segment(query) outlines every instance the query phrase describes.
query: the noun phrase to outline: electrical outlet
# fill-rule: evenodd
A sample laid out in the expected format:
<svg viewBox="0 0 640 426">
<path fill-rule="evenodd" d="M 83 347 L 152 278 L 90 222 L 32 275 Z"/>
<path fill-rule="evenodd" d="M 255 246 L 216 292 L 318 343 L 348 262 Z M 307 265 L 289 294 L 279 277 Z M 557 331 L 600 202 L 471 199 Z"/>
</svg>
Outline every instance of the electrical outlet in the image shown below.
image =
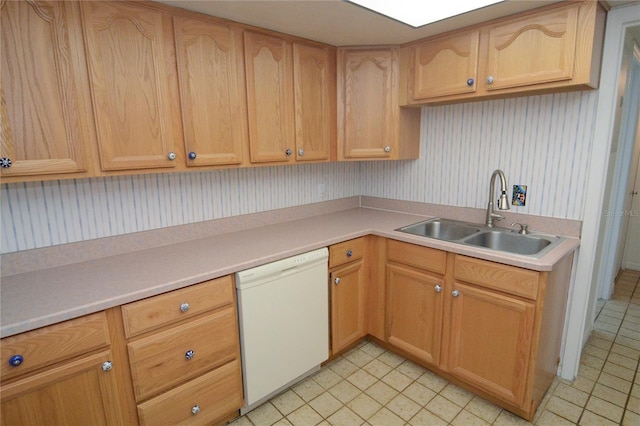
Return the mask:
<svg viewBox="0 0 640 426">
<path fill-rule="evenodd" d="M 318 184 L 317 186 L 317 190 L 318 198 L 322 200 L 322 199 L 326 199 L 326 197 L 327 197 L 325 184 Z"/>
</svg>

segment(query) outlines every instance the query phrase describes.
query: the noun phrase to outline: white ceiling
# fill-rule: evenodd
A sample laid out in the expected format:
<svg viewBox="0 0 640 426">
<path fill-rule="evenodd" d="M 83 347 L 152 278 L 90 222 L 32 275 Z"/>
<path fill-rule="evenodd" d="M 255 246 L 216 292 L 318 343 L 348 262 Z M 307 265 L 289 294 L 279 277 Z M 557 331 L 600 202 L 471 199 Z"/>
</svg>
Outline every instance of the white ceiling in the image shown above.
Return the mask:
<svg viewBox="0 0 640 426">
<path fill-rule="evenodd" d="M 157 0 L 162 3 L 223 18 L 338 46 L 400 44 L 500 17 L 543 6 L 560 0 L 508 0 L 504 2 L 418 28 L 414 28 L 351 3 L 340 0 L 291 0 L 285 1 L 257 0 Z M 454 0 L 415 0 L 433 2 L 433 7 L 437 7 L 438 1 L 456 1 Z"/>
</svg>

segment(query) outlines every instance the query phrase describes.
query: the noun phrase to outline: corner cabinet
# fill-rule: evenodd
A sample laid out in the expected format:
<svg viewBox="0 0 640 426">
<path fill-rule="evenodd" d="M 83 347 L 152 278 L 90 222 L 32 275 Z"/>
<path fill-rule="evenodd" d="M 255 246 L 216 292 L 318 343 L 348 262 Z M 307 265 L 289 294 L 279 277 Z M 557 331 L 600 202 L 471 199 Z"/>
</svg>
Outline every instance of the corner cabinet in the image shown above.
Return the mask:
<svg viewBox="0 0 640 426">
<path fill-rule="evenodd" d="M 605 10 L 595 1 L 570 1 L 557 4 L 467 29 L 421 41 L 403 47 L 404 51 L 408 104 L 423 104 L 494 97 L 502 97 L 517 94 L 523 95 L 562 90 L 581 90 L 598 87 L 604 30 Z"/>
<path fill-rule="evenodd" d="M 93 143 L 91 123 L 93 119 L 89 105 L 87 76 L 84 62 L 79 6 L 78 2 L 12 1 L 1 1 L 0 6 L 0 24 L 2 44 L 0 94 L 0 155 L 3 159 L 0 172 L 4 182 L 11 182 L 13 177 L 41 177 L 47 175 L 58 177 L 66 175 L 73 177 L 87 176 L 92 169 L 88 147 Z"/>
<path fill-rule="evenodd" d="M 124 417 L 125 411 L 119 401 L 119 388 L 116 371 L 127 367 L 114 361 L 110 346 L 110 337 L 105 312 L 94 314 L 18 335 L 2 339 L 2 356 L 1 415 L 2 425 L 33 424 L 101 424 L 105 425 L 130 423 Z"/>
<path fill-rule="evenodd" d="M 418 158 L 420 125 L 420 109 L 407 109 L 399 107 L 399 49 L 394 47 L 373 49 L 346 48 L 338 49 L 338 160 L 391 159 L 403 159 Z"/>
<path fill-rule="evenodd" d="M 367 335 L 367 289 L 366 285 L 367 271 L 365 260 L 365 253 L 367 245 L 366 236 L 334 245 L 329 248 L 330 288 L 331 347 L 331 356 L 335 356 Z"/>
<path fill-rule="evenodd" d="M 238 28 L 221 24 L 214 21 L 183 16 L 174 16 L 174 26 L 181 105 L 187 166 L 241 165 L 246 157 L 245 151 L 248 145 L 246 97 L 243 75 L 244 71 L 242 31 Z"/>
<path fill-rule="evenodd" d="M 107 2 L 91 1 L 81 3 L 87 57 L 98 145 L 102 170 L 107 171 L 164 168 L 171 168 L 184 161 L 181 154 L 177 149 L 181 144 L 180 110 L 178 100 L 174 45 L 171 16 L 161 11 L 139 3 Z"/>
</svg>

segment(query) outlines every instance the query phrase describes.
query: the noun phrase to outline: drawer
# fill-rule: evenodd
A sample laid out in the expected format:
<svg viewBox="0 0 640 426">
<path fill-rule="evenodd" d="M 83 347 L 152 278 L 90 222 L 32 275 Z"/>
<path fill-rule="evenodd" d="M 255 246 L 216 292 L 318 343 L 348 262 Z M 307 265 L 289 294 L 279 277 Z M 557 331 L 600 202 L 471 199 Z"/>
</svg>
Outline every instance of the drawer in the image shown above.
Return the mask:
<svg viewBox="0 0 640 426">
<path fill-rule="evenodd" d="M 389 239 L 387 242 L 387 259 L 399 263 L 417 268 L 434 272 L 441 274 L 445 274 L 446 264 L 446 252 L 431 248 Z"/>
<path fill-rule="evenodd" d="M 188 421 L 190 425 L 210 425 L 239 409 L 243 404 L 242 383 L 240 365 L 239 360 L 235 360 L 146 402 L 138 405 L 139 418 L 141 426 L 172 425 L 182 424 Z M 197 410 L 196 415 L 192 412 Z"/>
<path fill-rule="evenodd" d="M 455 262 L 455 279 L 493 289 L 535 300 L 537 297 L 539 278 L 539 273 L 534 271 L 524 269 L 473 258 L 457 255 Z"/>
<path fill-rule="evenodd" d="M 107 319 L 105 312 L 100 312 L 6 338 L 1 341 L 1 348 L 2 360 L 0 368 L 0 376 L 3 381 L 35 370 L 109 345 L 110 341 Z M 23 360 L 21 364 L 17 366 L 10 365 L 8 360 L 15 355 L 21 355 Z"/>
<path fill-rule="evenodd" d="M 127 344 L 136 399 L 141 401 L 153 395 L 169 389 L 209 370 L 239 357 L 239 340 L 236 310 L 231 307 L 220 311 Z M 190 360 L 187 351 L 194 351 Z"/>
<path fill-rule="evenodd" d="M 121 309 L 124 322 L 125 334 L 128 338 L 186 319 L 190 318 L 202 313 L 234 303 L 234 284 L 231 275 L 220 278 L 167 293 L 125 305 Z"/>
<path fill-rule="evenodd" d="M 329 268 L 333 268 L 363 257 L 366 246 L 365 237 L 355 238 L 329 247 Z"/>
</svg>

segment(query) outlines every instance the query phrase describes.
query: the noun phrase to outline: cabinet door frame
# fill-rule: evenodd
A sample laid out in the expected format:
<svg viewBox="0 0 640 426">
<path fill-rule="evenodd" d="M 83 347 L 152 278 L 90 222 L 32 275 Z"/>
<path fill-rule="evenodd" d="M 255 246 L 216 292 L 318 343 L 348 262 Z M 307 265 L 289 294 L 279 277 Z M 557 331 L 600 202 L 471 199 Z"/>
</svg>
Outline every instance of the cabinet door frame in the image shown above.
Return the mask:
<svg viewBox="0 0 640 426">
<path fill-rule="evenodd" d="M 112 2 L 81 2 L 81 6 L 87 63 L 101 166 L 103 171 L 114 171 L 176 167 L 182 160 L 182 154 L 175 149 L 182 136 L 178 101 L 174 43 L 171 16 L 159 10 L 140 4 Z M 138 40 L 142 40 L 152 51 L 147 52 L 150 66 L 149 75 L 134 75 L 140 80 L 149 81 L 144 89 L 148 91 L 144 108 L 133 109 L 139 104 L 128 105 L 127 87 L 110 87 L 105 70 L 110 69 L 112 79 L 126 86 L 133 83 L 125 80 L 113 70 L 128 68 L 121 64 L 104 63 L 103 51 L 109 48 L 98 35 L 119 21 L 128 21 L 138 34 Z M 142 127 L 149 124 L 150 128 L 145 129 L 146 140 L 135 140 L 125 131 L 137 127 Z M 111 37 L 112 43 L 132 49 L 137 48 L 133 41 L 124 41 Z M 133 123 L 128 123 L 130 113 L 139 113 L 143 114 Z M 143 146 L 148 151 L 128 150 L 130 144 Z M 111 45 L 114 55 L 120 55 L 115 47 Z M 125 134 L 121 131 L 124 126 Z"/>
<path fill-rule="evenodd" d="M 447 372 L 463 381 L 516 406 L 523 406 L 529 378 L 536 307 L 534 301 L 528 301 L 475 287 L 455 280 L 452 289 L 458 292 L 458 296 L 449 296 L 449 304 L 448 315 L 445 319 L 448 325 L 447 330 L 448 350 L 443 363 Z M 494 338 L 482 347 L 483 339 L 494 334 L 491 330 L 497 330 L 504 334 L 513 333 L 500 339 Z M 518 321 L 495 320 L 499 310 L 511 313 Z M 474 317 L 466 325 L 474 325 L 475 330 L 466 330 L 464 314 Z M 483 373 L 501 375 L 502 383 L 483 376 Z M 471 304 L 479 302 L 490 308 L 481 311 Z M 484 317 L 489 313 L 495 316 L 488 319 Z M 510 359 L 512 362 L 502 362 L 501 359 Z M 465 341 L 464 338 L 472 338 L 472 342 Z M 473 347 L 473 356 L 468 347 Z M 489 367 L 484 366 L 487 362 L 491 363 Z M 482 323 L 490 320 L 490 324 Z"/>
<path fill-rule="evenodd" d="M 331 313 L 331 350 L 332 356 L 341 351 L 367 334 L 367 311 L 366 276 L 365 263 L 363 259 L 336 268 L 329 274 L 330 283 Z M 355 302 L 357 307 L 354 312 L 347 309 L 353 305 L 353 297 L 357 298 Z M 349 325 L 347 332 L 343 329 L 345 324 Z M 335 283 L 335 278 L 340 278 L 340 284 Z M 349 292 L 345 296 L 345 290 Z"/>
<path fill-rule="evenodd" d="M 82 54 L 83 47 L 78 4 L 73 2 L 25 2 L 2 2 L 0 14 L 4 19 L 20 19 L 9 15 L 8 7 L 31 9 L 31 16 L 50 26 L 51 58 L 55 64 L 53 70 L 45 69 L 30 70 L 39 76 L 37 84 L 30 85 L 23 82 L 30 77 L 27 72 L 30 57 L 23 52 L 39 51 L 29 43 L 38 43 L 34 35 L 25 40 L 20 37 L 20 31 L 29 31 L 23 24 L 12 37 L 4 36 L 4 32 L 12 29 L 12 25 L 3 25 L 3 36 L 7 44 L 14 41 L 20 51 L 17 58 L 9 59 L 7 51 L 2 53 L 3 84 L 0 88 L 0 156 L 8 158 L 13 162 L 10 168 L 0 168 L 2 177 L 9 177 L 65 174 L 85 174 L 93 169 L 88 159 L 88 145 L 94 142 L 90 123 L 92 116 L 84 95 L 88 90 L 88 80 Z M 14 130 L 10 123 L 15 115 L 23 127 L 32 128 L 32 140 L 17 140 L 28 136 Z M 47 120 L 52 119 L 51 109 L 56 110 L 60 122 L 47 124 Z M 50 105 L 57 100 L 46 95 L 45 90 L 58 94 L 60 104 Z M 60 139 L 50 139 L 60 135 L 51 132 L 54 125 L 65 135 Z M 25 87 L 29 88 L 30 103 L 23 99 L 27 94 L 21 92 Z M 15 75 L 21 83 L 7 82 L 10 75 Z M 55 74 L 55 78 L 49 80 L 43 79 L 45 73 Z M 44 140 L 36 138 L 38 131 Z M 9 72 L 7 68 L 16 68 L 14 72 Z M 34 141 L 43 143 L 33 147 Z M 42 158 L 29 158 L 30 154 Z M 38 128 L 41 123 L 48 128 Z M 61 158 L 54 158 L 63 151 Z M 53 149 L 55 143 L 60 149 Z"/>
<path fill-rule="evenodd" d="M 97 377 L 100 393 L 99 397 L 106 424 L 124 424 L 118 396 L 118 389 L 116 375 L 113 371 L 103 371 L 102 364 L 113 359 L 111 352 L 107 350 L 67 362 L 62 362 L 43 371 L 7 384 L 2 384 L 2 404 L 12 399 L 22 397 L 75 376 L 90 374 Z M 84 406 L 83 401 L 79 400 L 72 400 L 69 409 L 77 406 Z M 122 368 L 115 364 L 113 368 Z M 86 395 L 94 398 L 98 395 Z M 34 407 L 35 412 L 40 407 Z"/>
<path fill-rule="evenodd" d="M 192 17 L 182 16 L 173 16 L 178 75 L 187 166 L 206 166 L 242 164 L 248 140 L 246 109 L 246 97 L 244 81 L 244 67 L 241 29 Z M 197 154 L 195 159 L 189 157 L 190 152 Z M 210 128 L 212 120 L 216 124 L 215 129 Z M 207 37 L 210 44 L 205 45 Z M 222 137 L 228 139 L 219 142 Z"/>
<path fill-rule="evenodd" d="M 440 360 L 444 298 L 444 277 L 431 274 L 424 271 L 393 263 L 387 263 L 387 314 L 386 341 L 403 350 L 434 366 L 439 366 Z M 415 327 L 409 330 L 409 325 L 405 324 L 400 314 L 408 315 L 413 314 L 417 315 L 413 320 Z M 400 321 L 404 331 L 410 334 L 407 339 L 396 335 L 394 328 Z M 399 297 L 398 293 L 410 299 L 401 305 L 405 308 L 405 312 L 396 312 L 401 306 L 396 306 L 396 302 Z M 406 287 L 418 283 L 422 287 L 408 295 L 410 289 Z M 411 280 L 410 282 L 394 281 L 394 276 L 403 276 Z M 427 306 L 408 306 L 410 303 L 426 302 Z M 418 340 L 427 338 L 428 347 L 420 345 Z M 394 287 L 400 284 L 406 284 L 401 290 Z M 420 331 L 425 335 L 410 335 Z M 411 308 L 417 309 L 413 312 L 407 310 Z M 440 290 L 436 290 L 436 286 L 440 286 Z M 412 343 L 411 339 L 417 340 Z"/>
</svg>

